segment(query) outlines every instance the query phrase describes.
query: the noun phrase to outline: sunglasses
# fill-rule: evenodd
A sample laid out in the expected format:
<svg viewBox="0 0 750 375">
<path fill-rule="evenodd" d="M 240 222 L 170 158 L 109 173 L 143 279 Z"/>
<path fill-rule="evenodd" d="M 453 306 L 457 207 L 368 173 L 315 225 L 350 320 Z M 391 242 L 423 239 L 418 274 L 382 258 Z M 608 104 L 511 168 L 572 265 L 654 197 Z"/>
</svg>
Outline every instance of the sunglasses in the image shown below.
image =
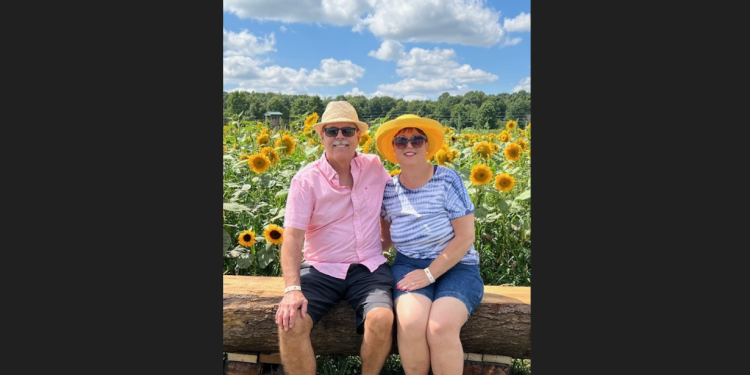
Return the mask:
<svg viewBox="0 0 750 375">
<path fill-rule="evenodd" d="M 411 142 L 412 147 L 417 148 L 421 148 L 423 145 L 426 138 L 420 135 L 416 135 L 408 138 L 400 136 L 393 139 L 393 143 L 396 148 L 401 149 L 406 148 L 408 142 Z"/>
<path fill-rule="evenodd" d="M 358 128 L 352 127 L 346 127 L 342 128 L 334 127 L 330 127 L 328 128 L 324 128 L 325 135 L 329 137 L 335 137 L 339 134 L 338 133 L 340 129 L 342 133 L 345 137 L 350 137 L 354 136 Z"/>
</svg>

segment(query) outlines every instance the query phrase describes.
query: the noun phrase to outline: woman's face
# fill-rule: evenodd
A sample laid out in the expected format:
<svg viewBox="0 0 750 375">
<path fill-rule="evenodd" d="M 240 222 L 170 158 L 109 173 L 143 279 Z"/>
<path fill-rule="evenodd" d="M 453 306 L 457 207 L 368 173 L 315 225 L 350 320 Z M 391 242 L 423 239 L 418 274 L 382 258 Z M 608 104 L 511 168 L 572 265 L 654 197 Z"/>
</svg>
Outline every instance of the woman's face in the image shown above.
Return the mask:
<svg viewBox="0 0 750 375">
<path fill-rule="evenodd" d="M 396 157 L 400 165 L 427 162 L 426 158 L 427 150 L 427 137 L 418 130 L 414 128 L 405 128 L 396 133 L 393 139 L 394 151 Z"/>
</svg>

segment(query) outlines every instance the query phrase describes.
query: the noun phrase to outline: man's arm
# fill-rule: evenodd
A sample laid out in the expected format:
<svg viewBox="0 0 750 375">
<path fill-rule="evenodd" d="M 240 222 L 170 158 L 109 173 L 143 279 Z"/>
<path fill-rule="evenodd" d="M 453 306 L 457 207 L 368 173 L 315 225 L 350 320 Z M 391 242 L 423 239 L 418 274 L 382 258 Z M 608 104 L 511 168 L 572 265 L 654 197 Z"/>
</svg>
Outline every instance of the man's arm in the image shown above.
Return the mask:
<svg viewBox="0 0 750 375">
<path fill-rule="evenodd" d="M 285 227 L 280 254 L 281 265 L 285 287 L 294 286 L 300 286 L 300 268 L 305 231 L 290 227 Z M 286 331 L 294 325 L 297 310 L 301 308 L 301 316 L 305 317 L 308 301 L 300 290 L 286 292 L 276 312 L 276 323 Z"/>
</svg>

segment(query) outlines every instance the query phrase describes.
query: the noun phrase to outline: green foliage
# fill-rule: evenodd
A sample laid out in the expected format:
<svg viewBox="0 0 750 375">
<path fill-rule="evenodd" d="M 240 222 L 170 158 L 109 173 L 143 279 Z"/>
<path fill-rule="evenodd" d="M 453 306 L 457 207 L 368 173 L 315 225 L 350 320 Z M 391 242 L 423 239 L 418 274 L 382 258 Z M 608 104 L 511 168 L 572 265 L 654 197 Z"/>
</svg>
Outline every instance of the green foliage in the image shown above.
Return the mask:
<svg viewBox="0 0 750 375">
<path fill-rule="evenodd" d="M 445 91 L 437 100 L 412 100 L 407 102 L 403 99 L 379 96 L 368 99 L 364 96 L 338 95 L 334 98 L 328 97 L 322 99 L 317 95 L 292 95 L 276 93 L 262 93 L 241 91 L 223 92 L 223 112 L 225 119 L 243 112 L 246 120 L 264 122 L 264 113 L 268 111 L 278 111 L 283 113 L 282 118 L 284 124 L 289 124 L 305 113 L 317 112 L 321 116 L 328 102 L 335 100 L 346 100 L 354 106 L 361 120 L 369 123 L 372 119 L 386 117 L 394 118 L 406 113 L 416 114 L 422 117 L 437 119 L 446 125 L 461 130 L 467 127 L 473 127 L 477 129 L 495 129 L 502 128 L 504 124 L 498 122 L 516 119 L 519 123 L 519 127 L 524 128 L 530 119 L 531 103 L 531 94 L 523 90 L 515 93 L 486 94 L 480 91 L 470 91 L 463 95 L 451 95 Z"/>
<path fill-rule="evenodd" d="M 513 359 L 511 364 L 510 371 L 511 369 L 510 375 L 531 375 L 531 360 L 517 359 Z"/>
<path fill-rule="evenodd" d="M 296 145 L 291 155 L 285 155 L 285 146 L 276 144 L 285 133 L 267 128 L 267 124 L 240 120 L 241 113 L 224 128 L 224 145 L 227 149 L 223 157 L 224 238 L 223 249 L 223 274 L 277 276 L 281 274 L 279 258 L 280 245 L 268 243 L 263 235 L 264 228 L 271 224 L 283 226 L 284 210 L 290 182 L 297 170 L 321 156 L 323 149 L 316 133 L 297 130 L 288 133 L 295 141 Z M 530 148 L 530 130 L 522 133 L 518 128 L 509 131 L 513 138 L 507 142 L 502 142 L 492 135 L 499 132 L 467 128 L 463 134 L 446 133 L 445 147 L 456 152 L 457 156 L 443 165 L 460 172 L 475 207 L 475 248 L 480 256 L 480 273 L 486 285 L 531 286 L 531 198 L 530 157 L 525 151 L 517 162 L 507 160 L 503 150 L 513 139 L 524 138 Z M 505 172 L 515 178 L 515 186 L 508 192 L 499 192 L 492 182 L 475 186 L 471 181 L 472 167 L 482 163 L 492 169 L 493 177 Z M 274 147 L 281 161 L 261 173 L 254 172 L 243 157 L 258 153 L 263 146 Z M 498 148 L 486 161 L 472 149 L 481 140 L 495 144 Z M 245 230 L 252 230 L 255 234 L 255 245 L 248 248 L 239 244 L 237 236 Z M 371 120 L 369 134 L 372 138 L 377 130 L 390 117 L 386 116 Z M 258 141 L 264 131 L 267 135 L 269 142 L 261 146 Z M 391 248 L 385 254 L 390 263 L 394 259 L 395 249 Z M 395 170 L 399 166 L 383 161 L 387 171 Z M 305 116 L 293 119 L 295 123 L 304 124 Z M 368 152 L 378 155 L 377 149 L 372 145 Z"/>
</svg>

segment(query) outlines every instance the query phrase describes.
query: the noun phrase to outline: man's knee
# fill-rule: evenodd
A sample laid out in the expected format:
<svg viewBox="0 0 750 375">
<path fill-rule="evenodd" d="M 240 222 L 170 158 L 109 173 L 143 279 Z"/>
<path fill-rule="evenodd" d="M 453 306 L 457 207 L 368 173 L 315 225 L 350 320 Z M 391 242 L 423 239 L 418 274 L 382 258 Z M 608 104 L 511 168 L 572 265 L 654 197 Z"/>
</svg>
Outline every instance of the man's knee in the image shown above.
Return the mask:
<svg viewBox="0 0 750 375">
<path fill-rule="evenodd" d="M 365 320 L 367 328 L 378 330 L 388 330 L 392 329 L 394 321 L 394 314 L 392 310 L 388 308 L 383 307 L 379 307 L 369 311 L 367 315 Z"/>
<path fill-rule="evenodd" d="M 309 337 L 312 329 L 313 323 L 311 317 L 307 314 L 303 319 L 298 311 L 298 314 L 293 326 L 286 331 L 280 326 L 278 326 L 278 334 L 281 341 L 288 339 L 296 340 L 300 338 Z"/>
</svg>

